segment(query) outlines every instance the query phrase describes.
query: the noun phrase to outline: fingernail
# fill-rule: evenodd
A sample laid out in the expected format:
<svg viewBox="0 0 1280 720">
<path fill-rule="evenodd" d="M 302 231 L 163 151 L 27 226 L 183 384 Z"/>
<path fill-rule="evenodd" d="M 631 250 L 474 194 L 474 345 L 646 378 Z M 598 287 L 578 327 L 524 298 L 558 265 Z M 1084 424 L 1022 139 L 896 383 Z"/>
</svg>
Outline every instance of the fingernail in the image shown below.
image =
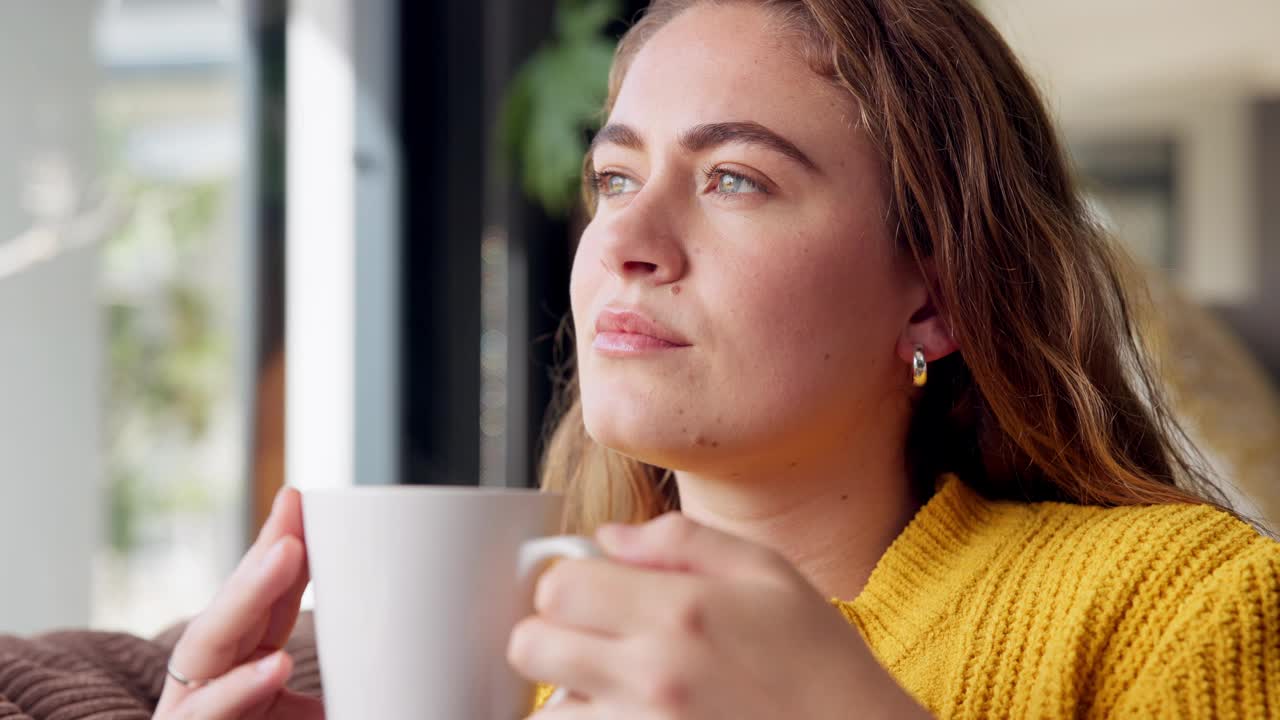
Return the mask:
<svg viewBox="0 0 1280 720">
<path fill-rule="evenodd" d="M 273 516 L 279 509 L 282 503 L 282 500 L 285 494 L 286 487 L 281 487 L 275 495 L 270 513 Z"/>
<path fill-rule="evenodd" d="M 274 543 L 263 558 L 261 566 L 264 570 L 272 568 L 282 557 L 285 540 L 282 538 Z"/>
<path fill-rule="evenodd" d="M 258 661 L 255 667 L 256 671 L 263 675 L 270 675 L 278 668 L 282 659 L 282 653 L 278 651 Z"/>
</svg>

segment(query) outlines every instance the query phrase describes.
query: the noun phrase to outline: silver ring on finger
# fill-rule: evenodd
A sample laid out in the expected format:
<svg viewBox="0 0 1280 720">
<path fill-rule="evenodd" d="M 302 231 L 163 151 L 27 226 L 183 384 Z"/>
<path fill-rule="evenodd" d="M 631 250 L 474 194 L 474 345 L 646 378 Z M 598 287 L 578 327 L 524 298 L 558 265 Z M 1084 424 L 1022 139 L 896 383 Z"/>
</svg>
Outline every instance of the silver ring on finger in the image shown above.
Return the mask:
<svg viewBox="0 0 1280 720">
<path fill-rule="evenodd" d="M 189 689 L 195 690 L 211 681 L 209 680 L 197 680 L 191 679 L 174 667 L 172 658 L 167 665 L 167 674 L 180 684 Z"/>
</svg>

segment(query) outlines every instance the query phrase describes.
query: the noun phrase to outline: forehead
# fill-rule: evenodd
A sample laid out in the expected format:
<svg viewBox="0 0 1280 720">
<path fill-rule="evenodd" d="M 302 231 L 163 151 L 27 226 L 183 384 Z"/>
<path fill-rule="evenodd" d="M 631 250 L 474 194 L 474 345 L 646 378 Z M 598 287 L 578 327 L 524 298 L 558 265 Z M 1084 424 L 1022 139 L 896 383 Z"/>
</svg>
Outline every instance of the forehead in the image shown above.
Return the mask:
<svg viewBox="0 0 1280 720">
<path fill-rule="evenodd" d="M 849 95 L 815 73 L 803 59 L 792 33 L 783 32 L 780 19 L 751 3 L 702 4 L 685 11 L 657 31 L 640 50 L 629 67 L 609 120 L 634 126 L 641 134 L 663 142 L 685 128 L 707 122 L 752 121 L 760 123 L 800 143 L 830 143 L 836 135 L 852 134 L 855 104 Z"/>
</svg>

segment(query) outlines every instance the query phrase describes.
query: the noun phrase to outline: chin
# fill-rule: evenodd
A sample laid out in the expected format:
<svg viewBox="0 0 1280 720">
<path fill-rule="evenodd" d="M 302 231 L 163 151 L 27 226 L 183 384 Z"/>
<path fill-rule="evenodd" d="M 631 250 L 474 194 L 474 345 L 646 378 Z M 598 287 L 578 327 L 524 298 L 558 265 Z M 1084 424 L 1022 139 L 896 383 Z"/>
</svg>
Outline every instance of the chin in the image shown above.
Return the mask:
<svg viewBox="0 0 1280 720">
<path fill-rule="evenodd" d="M 652 418 L 650 413 L 636 412 L 635 408 L 620 408 L 615 406 L 630 403 L 605 402 L 603 407 L 584 398 L 583 409 L 583 421 L 587 433 L 595 442 L 618 452 L 633 456 L 662 444 L 661 433 L 655 429 L 662 425 L 656 418 Z"/>
<path fill-rule="evenodd" d="M 651 411 L 656 407 L 670 408 L 670 405 L 650 400 L 646 402 L 625 402 L 613 397 L 599 402 L 592 402 L 592 398 L 583 395 L 583 420 L 586 432 L 596 443 L 621 454 L 646 463 L 669 468 L 673 459 L 680 454 L 681 446 L 688 446 L 687 429 L 680 424 L 681 418 L 674 413 Z"/>
<path fill-rule="evenodd" d="M 660 468 L 685 471 L 704 470 L 721 465 L 734 451 L 732 437 L 707 419 L 675 410 L 675 405 L 651 399 L 646 402 L 621 402 L 616 398 L 608 398 L 599 404 L 590 402 L 584 396 L 583 421 L 587 435 L 596 443 L 626 457 Z"/>
</svg>

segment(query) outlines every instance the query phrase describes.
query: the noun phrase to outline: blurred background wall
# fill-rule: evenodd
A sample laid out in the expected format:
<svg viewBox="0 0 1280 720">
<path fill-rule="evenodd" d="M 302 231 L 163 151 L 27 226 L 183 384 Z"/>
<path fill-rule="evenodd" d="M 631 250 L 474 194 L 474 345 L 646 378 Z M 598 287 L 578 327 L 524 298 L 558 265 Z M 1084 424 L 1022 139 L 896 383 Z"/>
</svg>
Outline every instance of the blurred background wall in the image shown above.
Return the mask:
<svg viewBox="0 0 1280 720">
<path fill-rule="evenodd" d="M 93 8 L 87 3 L 33 4 L 22 33 L 5 33 L 0 48 L 0 253 L 0 448 L 3 520 L 0 524 L 0 565 L 8 577 L 0 606 L 5 625 L 28 630 L 58 622 L 90 620 L 90 558 L 98 543 L 102 521 L 98 493 L 103 472 L 98 461 L 100 364 L 104 355 L 96 293 L 99 249 L 79 236 L 73 220 L 83 206 L 87 180 L 96 174 L 95 129 L 91 119 L 97 80 L 92 46 L 85 41 L 67 46 L 67 35 L 87 40 L 93 23 Z M 10 7 L 0 5 L 0 26 L 8 26 Z"/>
<path fill-rule="evenodd" d="M 0 559 L 6 574 L 0 607 L 0 630 L 29 631 L 62 625 L 156 628 L 177 609 L 203 605 L 239 553 L 245 535 L 247 366 L 248 294 L 243 162 L 247 145 L 245 36 L 239 15 L 220 3 L 57 0 L 0 3 L 0 349 L 0 508 Z"/>
<path fill-rule="evenodd" d="M 1057 116 L 1092 192 L 1114 222 L 1118 236 L 1140 260 L 1162 269 L 1194 299 L 1211 307 L 1240 335 L 1274 377 L 1280 376 L 1280 167 L 1277 160 L 1280 124 L 1280 47 L 1274 32 L 1280 25 L 1280 4 L 1269 0 L 1234 0 L 1218 4 L 1153 0 L 1054 2 L 1047 0 L 986 0 L 981 4 L 1040 83 Z"/>
<path fill-rule="evenodd" d="M 481 3 L 359 0 L 11 0 L 0 4 L 0 503 L 6 513 L 0 528 L 0 633 L 88 625 L 148 634 L 204 606 L 256 532 L 278 486 L 361 483 L 533 484 L 557 366 L 555 335 L 568 309 L 568 271 L 584 216 L 575 199 L 580 156 L 595 122 L 611 46 L 643 0 L 485 0 Z M 1194 430 L 1223 474 L 1240 480 L 1239 503 L 1274 520 L 1280 505 L 1280 426 L 1273 386 L 1280 372 L 1280 52 L 1267 33 L 1280 25 L 1280 6 L 1270 0 L 1128 0 L 1124 3 L 987 0 L 981 4 L 1024 58 L 1057 115 L 1091 203 L 1152 277 L 1162 370 Z"/>
</svg>

